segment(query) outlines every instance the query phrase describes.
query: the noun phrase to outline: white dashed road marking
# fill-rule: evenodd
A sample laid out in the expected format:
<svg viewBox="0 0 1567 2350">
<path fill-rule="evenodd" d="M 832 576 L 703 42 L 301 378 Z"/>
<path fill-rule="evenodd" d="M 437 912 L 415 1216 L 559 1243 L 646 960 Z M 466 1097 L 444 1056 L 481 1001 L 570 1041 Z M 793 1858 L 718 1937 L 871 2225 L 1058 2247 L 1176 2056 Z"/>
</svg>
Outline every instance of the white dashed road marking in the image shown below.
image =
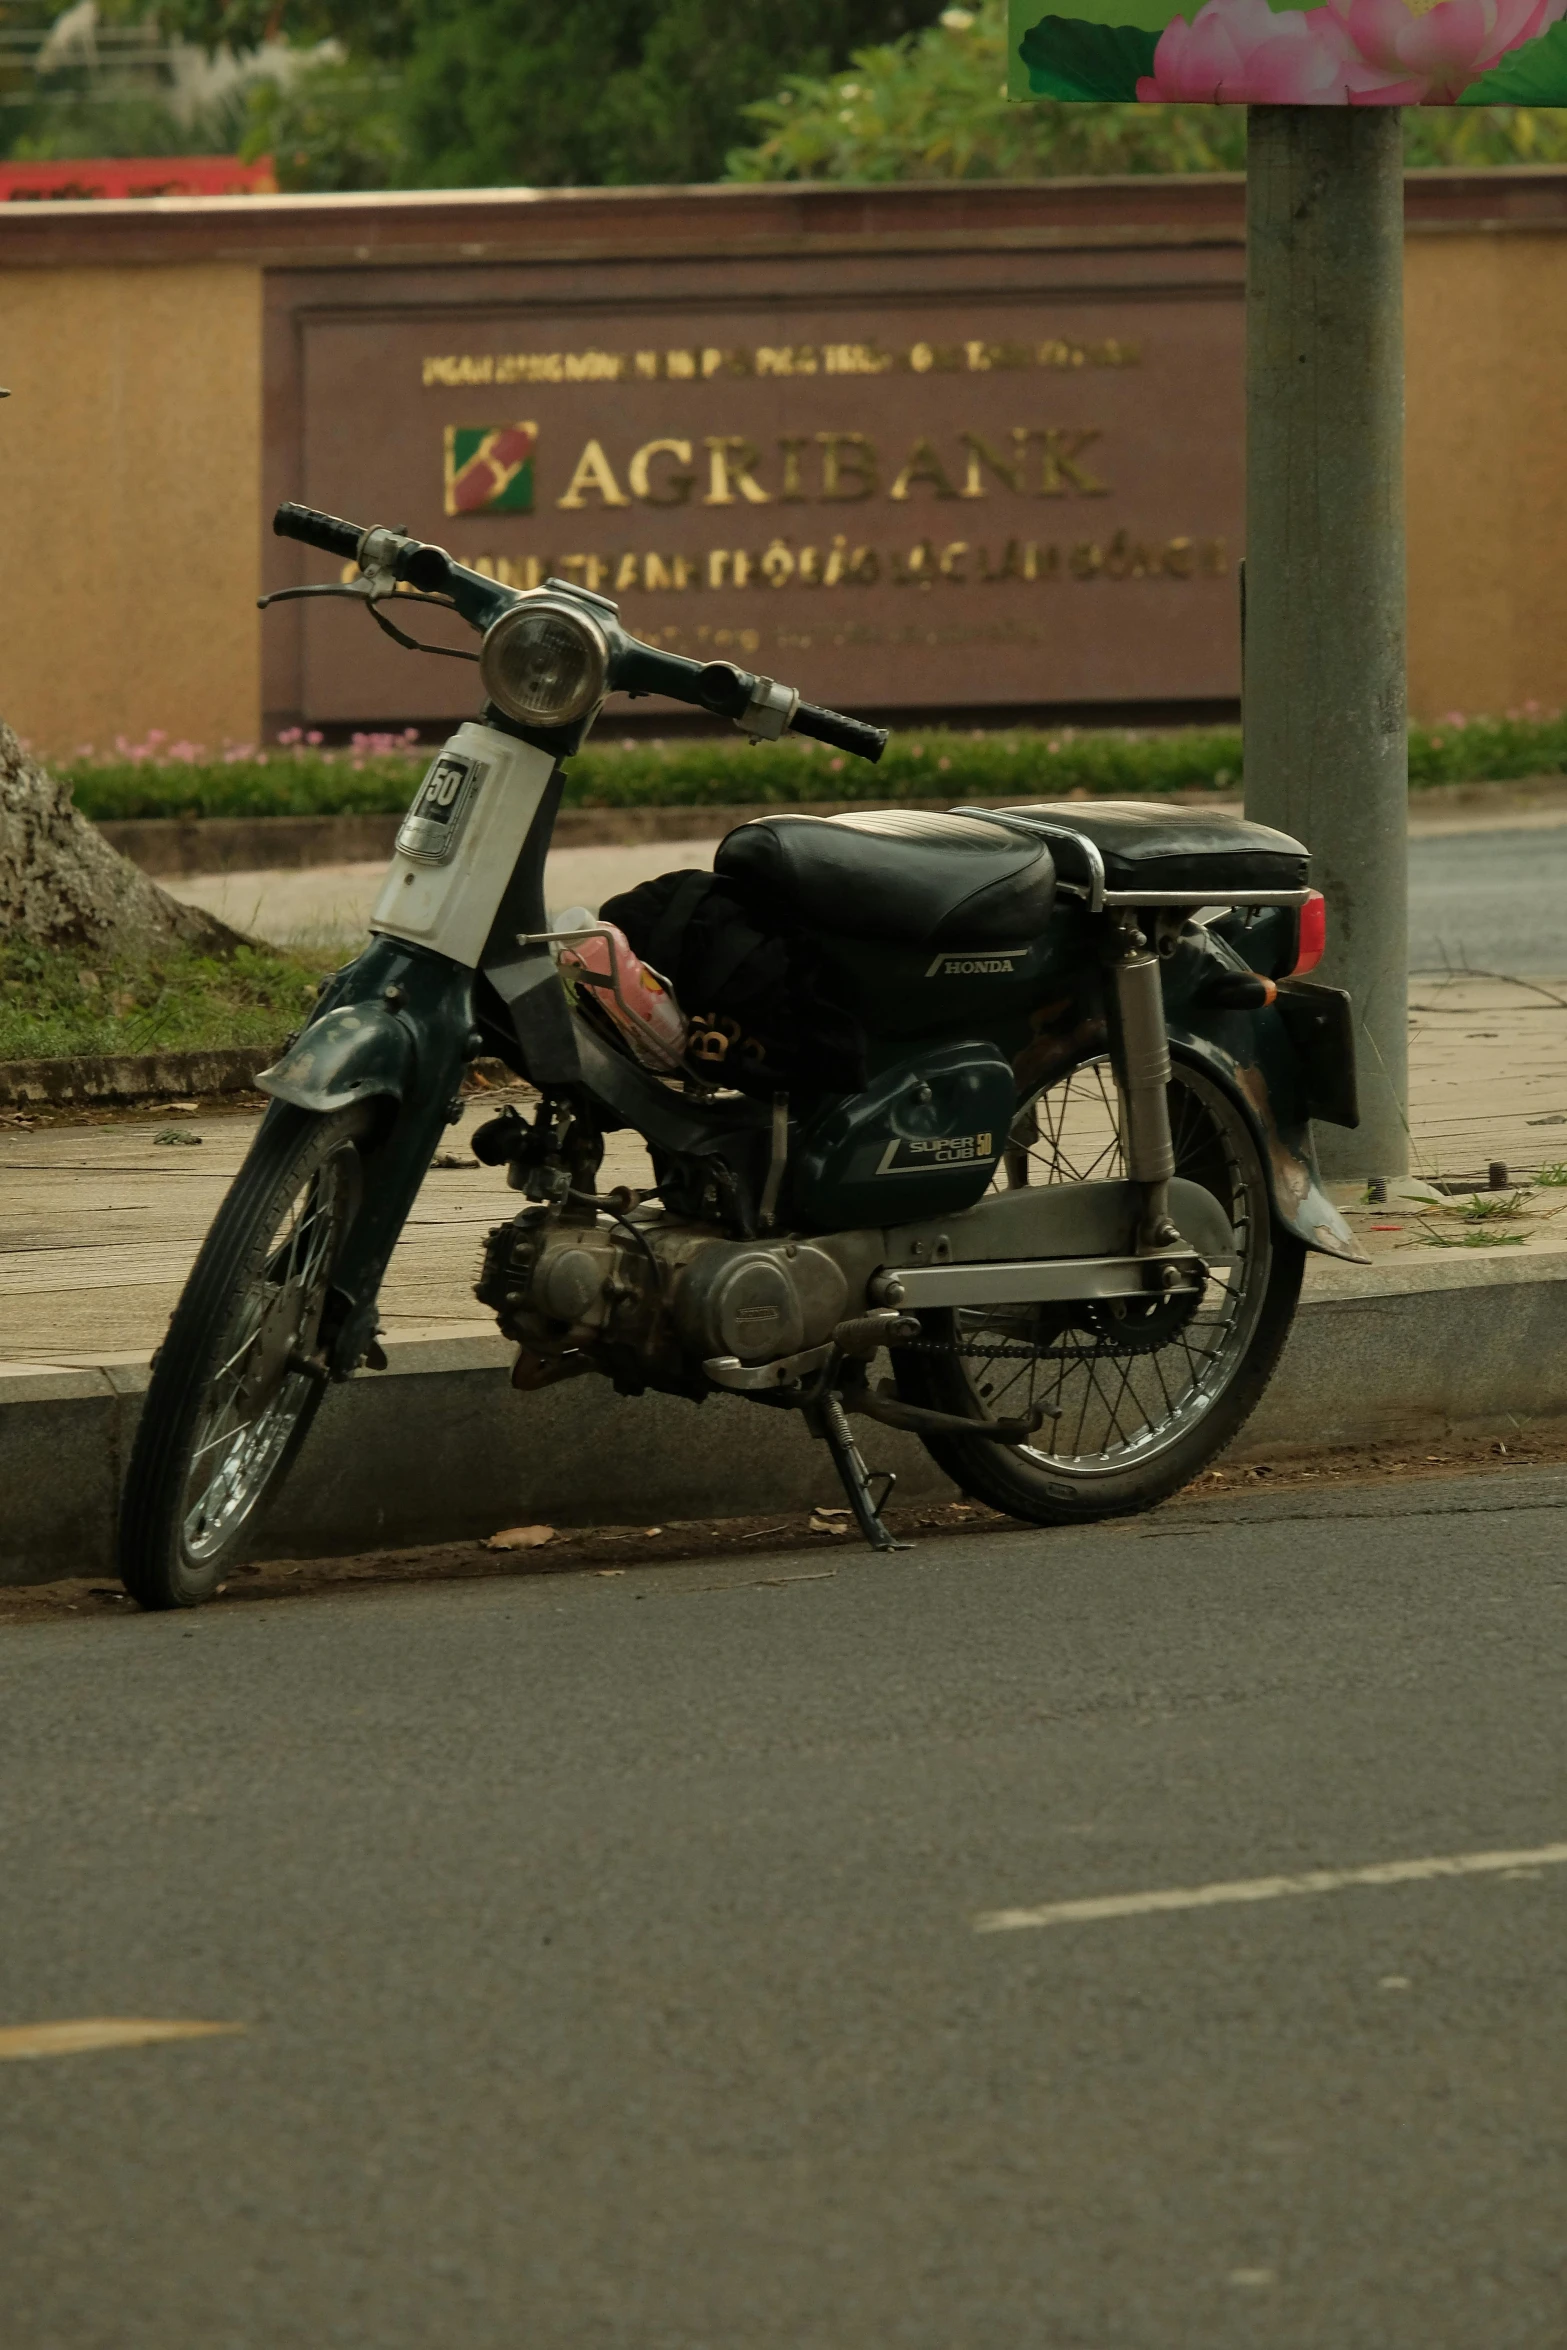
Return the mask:
<svg viewBox="0 0 1567 2350">
<path fill-rule="evenodd" d="M 1375 1887 L 1480 1875 L 1524 1876 L 1567 1863 L 1567 1842 L 1532 1849 L 1469 1853 L 1381 1863 L 1355 1869 L 1326 1870 L 1055 1902 L 1035 1907 L 1003 1909 L 980 1913 L 974 1920 L 975 1931 L 986 1933 L 1084 1923 L 1328 1893 L 1358 1887 Z"/>
</svg>

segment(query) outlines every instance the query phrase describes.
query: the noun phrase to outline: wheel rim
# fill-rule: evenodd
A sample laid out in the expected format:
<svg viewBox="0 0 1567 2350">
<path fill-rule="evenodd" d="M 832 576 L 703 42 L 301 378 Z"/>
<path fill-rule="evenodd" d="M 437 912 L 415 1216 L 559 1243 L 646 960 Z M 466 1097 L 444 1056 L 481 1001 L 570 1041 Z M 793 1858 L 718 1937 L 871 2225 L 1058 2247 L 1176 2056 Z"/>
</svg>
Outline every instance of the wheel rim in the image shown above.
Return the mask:
<svg viewBox="0 0 1567 2350">
<path fill-rule="evenodd" d="M 1244 1360 L 1260 1316 L 1271 1256 L 1268 1207 L 1260 1163 L 1242 1112 L 1217 1085 L 1180 1065 L 1168 1090 L 1177 1176 L 1203 1183 L 1224 1207 L 1236 1239 L 1233 1258 L 1212 1261 L 1196 1307 L 1174 1313 L 1162 1302 L 1118 1317 L 1104 1308 L 963 1309 L 953 1316 L 954 1339 L 973 1402 L 982 1417 L 1010 1418 L 1044 1407 L 1050 1414 L 1035 1444 L 1012 1448 L 1013 1456 L 1047 1471 L 1093 1481 L 1145 1465 L 1180 1442 L 1210 1411 Z M 1117 1179 L 1125 1172 L 1111 1064 L 1104 1057 L 1081 1065 L 1026 1105 L 1014 1123 L 1002 1169 L 1005 1187 Z"/>
<path fill-rule="evenodd" d="M 196 1434 L 181 1512 L 182 1549 L 191 1565 L 207 1565 L 232 1541 L 261 1499 L 321 1383 L 315 1373 L 293 1367 L 315 1349 L 334 1266 L 359 1198 L 359 1161 L 352 1143 L 343 1142 L 317 1167 L 301 1173 L 284 1203 L 227 1327 L 217 1367 L 209 1381 Z"/>
</svg>

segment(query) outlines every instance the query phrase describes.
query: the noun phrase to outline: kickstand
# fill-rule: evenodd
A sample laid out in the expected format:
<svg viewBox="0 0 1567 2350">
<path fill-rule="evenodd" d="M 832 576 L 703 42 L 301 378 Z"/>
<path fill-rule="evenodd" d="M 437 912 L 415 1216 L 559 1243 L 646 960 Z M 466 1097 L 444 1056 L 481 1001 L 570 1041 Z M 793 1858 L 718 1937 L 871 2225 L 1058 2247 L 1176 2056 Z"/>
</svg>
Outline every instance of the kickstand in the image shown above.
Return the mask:
<svg viewBox="0 0 1567 2350">
<path fill-rule="evenodd" d="M 817 1407 L 818 1431 L 826 1443 L 860 1529 L 867 1543 L 882 1553 L 910 1549 L 914 1545 L 893 1537 L 880 1516 L 896 1483 L 895 1472 L 868 1472 L 854 1439 L 840 1396 L 832 1390 L 820 1397 Z M 881 1484 L 879 1494 L 872 1491 L 873 1482 Z"/>
</svg>

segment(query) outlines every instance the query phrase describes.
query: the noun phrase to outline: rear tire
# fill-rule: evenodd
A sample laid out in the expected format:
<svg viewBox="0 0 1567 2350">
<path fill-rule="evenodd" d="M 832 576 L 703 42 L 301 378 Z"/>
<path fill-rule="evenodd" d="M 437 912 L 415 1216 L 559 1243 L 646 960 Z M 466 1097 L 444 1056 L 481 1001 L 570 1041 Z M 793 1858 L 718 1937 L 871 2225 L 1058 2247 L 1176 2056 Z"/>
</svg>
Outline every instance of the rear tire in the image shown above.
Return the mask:
<svg viewBox="0 0 1567 2350">
<path fill-rule="evenodd" d="M 289 1108 L 271 1111 L 222 1205 L 187 1281 L 155 1363 L 128 1471 L 120 1518 L 119 1571 L 127 1590 L 147 1610 L 196 1605 L 207 1599 L 244 1549 L 305 1439 L 326 1388 L 319 1368 L 300 1368 L 315 1356 L 334 1272 L 364 1193 L 360 1148 L 374 1113 L 361 1104 L 324 1116 Z"/>
<path fill-rule="evenodd" d="M 1221 1204 L 1237 1238 L 1234 1258 L 1214 1266 L 1195 1312 L 1151 1301 L 1147 1308 L 1063 1307 L 928 1311 L 921 1315 L 922 1346 L 893 1352 L 899 1395 L 911 1402 L 974 1420 L 1015 1418 L 1037 1404 L 1056 1411 L 1029 1445 L 1014 1446 L 950 1435 L 924 1439 L 929 1453 L 963 1491 L 1003 1513 L 1037 1524 L 1084 1522 L 1147 1508 L 1189 1482 L 1238 1433 L 1268 1385 L 1293 1319 L 1304 1269 L 1305 1247 L 1274 1221 L 1266 1174 L 1249 1120 L 1232 1095 L 1204 1073 L 1178 1062 L 1168 1091 L 1177 1176 L 1204 1184 Z M 1026 1105 L 1014 1125 L 1004 1161 L 1008 1186 L 1119 1177 L 1124 1171 L 1108 1064 L 1094 1061 Z"/>
</svg>

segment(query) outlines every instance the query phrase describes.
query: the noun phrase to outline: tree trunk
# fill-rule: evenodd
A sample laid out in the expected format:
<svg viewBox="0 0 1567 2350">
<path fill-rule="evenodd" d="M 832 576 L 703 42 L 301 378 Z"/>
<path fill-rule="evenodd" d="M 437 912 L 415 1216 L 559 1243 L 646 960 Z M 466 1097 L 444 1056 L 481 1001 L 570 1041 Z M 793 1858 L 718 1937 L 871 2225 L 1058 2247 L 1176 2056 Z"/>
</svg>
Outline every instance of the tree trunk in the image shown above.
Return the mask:
<svg viewBox="0 0 1567 2350">
<path fill-rule="evenodd" d="M 27 755 L 11 728 L 0 719 L 0 938 L 24 938 L 40 945 L 136 952 L 177 943 L 224 955 L 245 942 L 240 934 L 203 912 L 176 902 L 107 842 L 92 823 L 74 808 L 68 791 Z"/>
</svg>

